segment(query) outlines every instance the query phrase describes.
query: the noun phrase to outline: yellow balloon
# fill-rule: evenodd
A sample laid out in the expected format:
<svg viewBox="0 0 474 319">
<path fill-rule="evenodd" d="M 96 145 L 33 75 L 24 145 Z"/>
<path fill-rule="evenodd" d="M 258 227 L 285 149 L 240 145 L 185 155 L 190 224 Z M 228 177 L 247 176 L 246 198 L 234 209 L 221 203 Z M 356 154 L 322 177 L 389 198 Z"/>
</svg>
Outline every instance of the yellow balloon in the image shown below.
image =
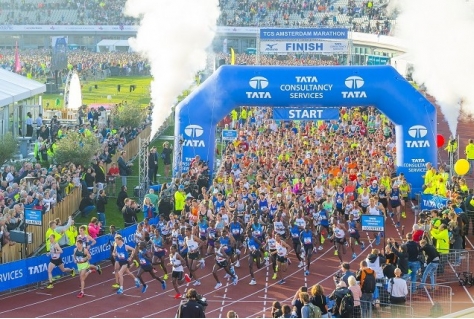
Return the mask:
<svg viewBox="0 0 474 319">
<path fill-rule="evenodd" d="M 461 175 L 461 176 L 467 174 L 469 170 L 470 166 L 469 162 L 465 159 L 460 159 L 455 163 L 454 168 L 456 174 Z"/>
</svg>

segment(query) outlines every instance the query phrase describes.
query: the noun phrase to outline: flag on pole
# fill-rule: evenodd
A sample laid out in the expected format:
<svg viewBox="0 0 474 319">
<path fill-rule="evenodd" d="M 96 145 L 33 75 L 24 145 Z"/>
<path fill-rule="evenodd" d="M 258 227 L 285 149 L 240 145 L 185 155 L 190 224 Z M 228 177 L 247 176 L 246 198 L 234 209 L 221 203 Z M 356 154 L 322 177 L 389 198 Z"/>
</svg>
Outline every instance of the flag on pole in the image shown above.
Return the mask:
<svg viewBox="0 0 474 319">
<path fill-rule="evenodd" d="M 231 54 L 231 65 L 235 65 L 235 53 L 233 48 L 230 48 Z"/>
<path fill-rule="evenodd" d="M 21 72 L 21 66 L 17 42 L 16 41 L 15 56 L 15 60 L 14 71 L 17 73 Z"/>
</svg>

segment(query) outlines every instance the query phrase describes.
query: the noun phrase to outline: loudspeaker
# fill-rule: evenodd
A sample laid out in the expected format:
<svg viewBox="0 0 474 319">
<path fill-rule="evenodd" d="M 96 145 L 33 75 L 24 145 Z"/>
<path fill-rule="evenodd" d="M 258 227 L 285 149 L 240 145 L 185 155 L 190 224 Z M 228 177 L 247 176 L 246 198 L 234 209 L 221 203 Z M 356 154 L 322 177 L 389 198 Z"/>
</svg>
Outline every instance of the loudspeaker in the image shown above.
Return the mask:
<svg viewBox="0 0 474 319">
<path fill-rule="evenodd" d="M 15 242 L 25 244 L 25 233 L 22 231 L 13 230 L 11 231 L 10 232 L 10 240 Z M 27 243 L 30 244 L 32 243 L 32 233 L 28 232 L 27 233 Z"/>
</svg>

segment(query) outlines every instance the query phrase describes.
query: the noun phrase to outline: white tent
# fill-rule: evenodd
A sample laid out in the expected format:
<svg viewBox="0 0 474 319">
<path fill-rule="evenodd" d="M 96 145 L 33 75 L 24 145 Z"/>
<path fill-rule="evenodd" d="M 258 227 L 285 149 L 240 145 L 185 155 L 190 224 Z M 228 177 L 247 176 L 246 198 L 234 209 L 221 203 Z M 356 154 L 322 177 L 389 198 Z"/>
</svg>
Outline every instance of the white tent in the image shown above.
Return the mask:
<svg viewBox="0 0 474 319">
<path fill-rule="evenodd" d="M 8 105 L 12 103 L 30 98 L 34 96 L 46 92 L 46 85 L 36 81 L 27 78 L 4 69 L 0 68 L 0 107 Z"/>
<path fill-rule="evenodd" d="M 117 51 L 130 52 L 132 51 L 129 42 L 129 40 L 119 40 L 105 39 L 100 41 L 97 45 L 97 52 L 113 52 Z"/>
</svg>

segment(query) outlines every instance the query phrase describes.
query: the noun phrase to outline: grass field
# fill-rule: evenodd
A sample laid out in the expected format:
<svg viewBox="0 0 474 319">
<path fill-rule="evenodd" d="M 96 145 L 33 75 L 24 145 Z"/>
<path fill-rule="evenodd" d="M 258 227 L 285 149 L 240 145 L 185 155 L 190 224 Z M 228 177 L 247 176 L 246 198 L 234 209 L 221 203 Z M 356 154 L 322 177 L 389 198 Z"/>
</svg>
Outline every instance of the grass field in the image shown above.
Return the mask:
<svg viewBox="0 0 474 319">
<path fill-rule="evenodd" d="M 97 81 L 89 80 L 81 83 L 82 91 L 83 104 L 100 103 L 118 103 L 124 101 L 137 101 L 141 104 L 148 104 L 150 101 L 150 92 L 149 88 L 152 77 L 111 77 L 106 79 Z M 59 94 L 43 94 L 43 105 L 44 109 L 60 109 L 64 108 L 64 104 L 63 95 Z M 136 87 L 135 91 L 129 92 L 130 85 L 135 85 Z M 121 85 L 121 91 L 117 92 L 117 85 Z M 60 103 L 57 107 L 56 101 L 59 97 Z M 97 85 L 97 89 L 95 89 L 95 85 Z M 49 103 L 49 107 L 45 106 Z M 108 99 L 109 95 L 111 99 Z"/>
</svg>

